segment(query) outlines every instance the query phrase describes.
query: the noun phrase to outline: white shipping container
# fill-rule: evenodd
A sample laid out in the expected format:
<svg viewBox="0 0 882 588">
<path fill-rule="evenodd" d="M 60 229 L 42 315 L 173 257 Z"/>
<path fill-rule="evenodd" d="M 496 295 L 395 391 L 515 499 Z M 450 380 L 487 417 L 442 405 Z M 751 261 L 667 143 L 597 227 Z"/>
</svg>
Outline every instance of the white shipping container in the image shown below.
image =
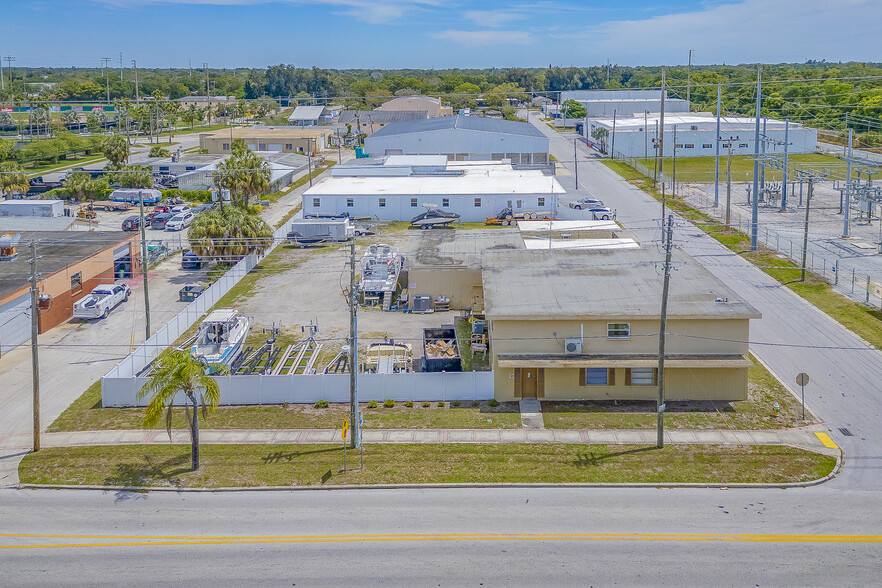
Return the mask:
<svg viewBox="0 0 882 588">
<path fill-rule="evenodd" d="M 59 217 L 64 216 L 64 204 L 62 200 L 33 200 L 24 199 L 20 200 L 8 200 L 0 203 L 0 216 L 39 217 Z"/>
</svg>

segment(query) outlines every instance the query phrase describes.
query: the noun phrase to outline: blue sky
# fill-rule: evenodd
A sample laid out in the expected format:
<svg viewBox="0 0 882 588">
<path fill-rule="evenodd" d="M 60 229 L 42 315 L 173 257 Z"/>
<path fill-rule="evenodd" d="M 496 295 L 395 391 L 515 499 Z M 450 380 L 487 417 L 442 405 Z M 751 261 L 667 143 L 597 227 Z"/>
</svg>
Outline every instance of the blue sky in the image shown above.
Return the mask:
<svg viewBox="0 0 882 588">
<path fill-rule="evenodd" d="M 821 60 L 882 60 L 882 39 L 877 32 L 882 16 L 882 0 L 539 0 L 535 1 L 385 0 L 0 0 L 4 12 L 0 25 L 0 54 L 16 56 L 15 66 L 97 66 L 101 56 L 112 57 L 118 68 L 120 50 L 127 66 L 132 58 L 144 67 L 184 67 L 208 62 L 211 67 L 259 67 L 279 63 L 336 68 L 419 68 L 596 65 L 610 61 L 624 65 L 685 64 L 689 48 L 694 50 L 697 64 Z"/>
</svg>

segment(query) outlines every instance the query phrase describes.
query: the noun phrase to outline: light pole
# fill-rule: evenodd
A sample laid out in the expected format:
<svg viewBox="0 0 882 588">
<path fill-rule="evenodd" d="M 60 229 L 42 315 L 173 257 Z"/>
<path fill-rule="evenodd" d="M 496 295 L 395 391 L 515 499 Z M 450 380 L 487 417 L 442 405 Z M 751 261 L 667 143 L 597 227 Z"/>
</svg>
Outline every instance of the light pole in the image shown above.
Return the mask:
<svg viewBox="0 0 882 588">
<path fill-rule="evenodd" d="M 112 58 L 107 57 L 103 57 L 99 59 L 101 59 L 102 65 L 102 75 L 106 81 L 106 99 L 108 104 L 110 104 L 109 87 L 109 78 L 106 74 L 106 68 L 109 64 Z"/>
</svg>

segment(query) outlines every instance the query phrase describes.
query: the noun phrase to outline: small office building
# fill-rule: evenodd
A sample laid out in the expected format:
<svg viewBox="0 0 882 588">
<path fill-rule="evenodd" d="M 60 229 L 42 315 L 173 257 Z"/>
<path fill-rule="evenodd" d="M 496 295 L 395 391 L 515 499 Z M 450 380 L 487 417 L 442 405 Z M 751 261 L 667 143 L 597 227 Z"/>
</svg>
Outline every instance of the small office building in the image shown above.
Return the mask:
<svg viewBox="0 0 882 588">
<path fill-rule="evenodd" d="M 334 166 L 331 177 L 322 180 L 304 192 L 302 197 L 304 214 L 347 214 L 351 217 L 367 217 L 390 221 L 409 221 L 426 210 L 427 205 L 458 214 L 461 222 L 484 222 L 487 217 L 494 217 L 507 207 L 516 212 L 530 210 L 557 213 L 558 199 L 565 191 L 555 178 L 537 170 L 516 170 L 507 162 L 449 161 L 443 156 L 425 157 L 391 156 L 360 165 Z"/>
<path fill-rule="evenodd" d="M 510 251 L 486 251 L 482 257 L 484 312 L 489 323 L 495 398 L 500 401 L 531 397 L 553 400 L 649 400 L 657 397 L 658 333 L 662 291 L 664 253 L 653 248 L 635 249 Z M 761 318 L 759 312 L 692 258 L 675 249 L 674 264 L 677 270 L 671 281 L 668 303 L 665 376 L 667 400 L 745 401 L 748 393 L 748 370 L 751 365 L 748 348 L 750 319 Z"/>
<path fill-rule="evenodd" d="M 365 140 L 365 151 L 376 157 L 391 155 L 443 155 L 452 161 L 495 161 L 508 160 L 513 164 L 548 164 L 549 139 L 530 123 L 469 116 L 458 115 L 390 124 L 376 131 Z"/>
<path fill-rule="evenodd" d="M 307 106 L 299 105 L 294 110 L 292 114 L 288 117 L 289 124 L 300 127 L 317 126 L 321 124 L 330 124 L 332 120 L 331 112 L 324 106 Z"/>
<path fill-rule="evenodd" d="M 231 154 L 231 142 L 235 139 L 243 139 L 251 151 L 271 151 L 287 153 L 314 154 L 327 148 L 330 136 L 334 131 L 329 127 L 305 128 L 290 126 L 284 127 L 256 127 L 244 128 L 240 127 L 199 134 L 200 148 L 205 149 L 211 154 Z"/>
<path fill-rule="evenodd" d="M 0 261 L 0 356 L 29 339 L 31 331 L 31 300 L 30 285 L 27 278 L 31 271 L 28 249 L 32 239 L 37 242 L 39 280 L 37 286 L 40 293 L 39 316 L 39 332 L 43 333 L 73 316 L 73 304 L 99 284 L 112 283 L 118 278 L 127 278 L 140 269 L 140 253 L 138 235 L 119 231 L 104 231 L 62 232 L 43 231 L 0 235 L 0 248 L 4 253 Z"/>
</svg>

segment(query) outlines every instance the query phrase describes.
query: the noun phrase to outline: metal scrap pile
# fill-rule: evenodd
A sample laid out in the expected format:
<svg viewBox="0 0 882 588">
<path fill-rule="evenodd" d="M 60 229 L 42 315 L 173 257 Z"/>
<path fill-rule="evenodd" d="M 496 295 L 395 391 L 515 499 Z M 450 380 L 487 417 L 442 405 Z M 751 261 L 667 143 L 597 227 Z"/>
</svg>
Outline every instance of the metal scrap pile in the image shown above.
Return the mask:
<svg viewBox="0 0 882 588">
<path fill-rule="evenodd" d="M 450 358 L 457 357 L 456 342 L 452 340 L 446 340 L 442 339 L 426 343 L 425 348 L 426 356 L 430 358 L 443 358 L 448 357 Z"/>
</svg>

